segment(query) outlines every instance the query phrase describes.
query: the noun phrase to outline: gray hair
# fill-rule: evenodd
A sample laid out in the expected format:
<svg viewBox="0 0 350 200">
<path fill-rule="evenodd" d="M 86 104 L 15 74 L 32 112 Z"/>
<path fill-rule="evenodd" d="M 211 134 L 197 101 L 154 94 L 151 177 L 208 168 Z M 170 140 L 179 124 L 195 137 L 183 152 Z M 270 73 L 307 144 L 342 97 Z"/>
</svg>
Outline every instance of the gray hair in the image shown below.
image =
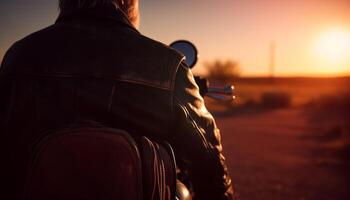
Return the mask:
<svg viewBox="0 0 350 200">
<path fill-rule="evenodd" d="M 108 5 L 114 5 L 120 8 L 128 17 L 132 23 L 136 26 L 138 26 L 139 22 L 138 0 L 59 0 L 59 7 L 61 11 L 68 10 L 74 10 L 78 9 L 91 8 L 102 7 Z"/>
</svg>

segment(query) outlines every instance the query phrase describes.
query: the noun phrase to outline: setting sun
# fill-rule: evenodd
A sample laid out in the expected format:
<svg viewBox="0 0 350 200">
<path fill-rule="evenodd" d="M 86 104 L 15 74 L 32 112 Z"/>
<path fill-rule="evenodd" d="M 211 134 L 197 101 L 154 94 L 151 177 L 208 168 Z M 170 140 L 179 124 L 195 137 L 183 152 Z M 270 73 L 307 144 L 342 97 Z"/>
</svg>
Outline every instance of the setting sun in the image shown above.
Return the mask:
<svg viewBox="0 0 350 200">
<path fill-rule="evenodd" d="M 323 33 L 319 36 L 316 46 L 316 50 L 317 54 L 322 61 L 326 62 L 331 65 L 342 65 L 346 63 L 350 57 L 350 32 L 349 32 L 345 30 L 334 30 Z"/>
</svg>

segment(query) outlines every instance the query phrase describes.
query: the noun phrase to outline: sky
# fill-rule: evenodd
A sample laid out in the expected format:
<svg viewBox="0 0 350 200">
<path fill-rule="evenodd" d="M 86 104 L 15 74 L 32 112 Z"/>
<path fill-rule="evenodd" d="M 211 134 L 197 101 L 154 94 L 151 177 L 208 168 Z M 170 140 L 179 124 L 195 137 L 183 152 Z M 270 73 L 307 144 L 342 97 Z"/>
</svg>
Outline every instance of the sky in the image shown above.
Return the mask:
<svg viewBox="0 0 350 200">
<path fill-rule="evenodd" d="M 214 0 L 140 0 L 141 20 L 140 31 L 145 35 L 167 44 L 179 39 L 186 39 L 192 41 L 197 47 L 200 54 L 199 61 L 194 71 L 202 74 L 206 62 L 210 62 L 216 59 L 223 60 L 233 60 L 238 62 L 243 76 L 263 76 L 268 75 L 269 63 L 269 49 L 272 42 L 276 47 L 276 76 L 335 76 L 350 75 L 350 0 Z M 35 31 L 52 24 L 56 19 L 58 12 L 56 0 L 0 0 L 0 59 L 12 43 Z"/>
</svg>

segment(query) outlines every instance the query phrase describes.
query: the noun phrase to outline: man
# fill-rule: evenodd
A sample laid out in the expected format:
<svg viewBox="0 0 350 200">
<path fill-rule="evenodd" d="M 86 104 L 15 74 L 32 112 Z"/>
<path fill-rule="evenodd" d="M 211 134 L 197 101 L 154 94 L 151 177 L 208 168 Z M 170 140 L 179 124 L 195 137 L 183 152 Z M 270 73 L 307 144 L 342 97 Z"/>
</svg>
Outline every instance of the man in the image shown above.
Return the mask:
<svg viewBox="0 0 350 200">
<path fill-rule="evenodd" d="M 11 200 L 20 197 L 25 178 L 26 169 L 32 146 L 46 131 L 84 120 L 96 121 L 106 126 L 125 130 L 133 136 L 144 135 L 152 139 L 168 141 L 174 149 L 179 167 L 190 172 L 196 199 L 230 199 L 232 195 L 231 179 L 228 175 L 222 152 L 219 132 L 213 118 L 207 110 L 191 72 L 183 61 L 183 56 L 167 46 L 141 35 L 136 28 L 139 20 L 138 0 L 59 0 L 60 14 L 55 24 L 31 35 L 15 43 L 8 51 L 3 60 L 0 71 L 1 142 L 3 163 L 1 170 L 5 192 Z"/>
</svg>

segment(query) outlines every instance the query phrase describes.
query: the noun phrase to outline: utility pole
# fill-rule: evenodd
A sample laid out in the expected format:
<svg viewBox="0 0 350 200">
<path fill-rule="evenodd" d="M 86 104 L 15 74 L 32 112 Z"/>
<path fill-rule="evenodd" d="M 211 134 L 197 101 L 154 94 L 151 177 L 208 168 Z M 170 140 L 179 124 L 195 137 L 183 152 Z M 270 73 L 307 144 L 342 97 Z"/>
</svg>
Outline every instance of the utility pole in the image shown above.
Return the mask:
<svg viewBox="0 0 350 200">
<path fill-rule="evenodd" d="M 274 80 L 275 75 L 276 61 L 276 45 L 274 41 L 271 41 L 270 45 L 269 54 L 270 54 L 269 57 L 269 76 L 272 83 Z"/>
</svg>

